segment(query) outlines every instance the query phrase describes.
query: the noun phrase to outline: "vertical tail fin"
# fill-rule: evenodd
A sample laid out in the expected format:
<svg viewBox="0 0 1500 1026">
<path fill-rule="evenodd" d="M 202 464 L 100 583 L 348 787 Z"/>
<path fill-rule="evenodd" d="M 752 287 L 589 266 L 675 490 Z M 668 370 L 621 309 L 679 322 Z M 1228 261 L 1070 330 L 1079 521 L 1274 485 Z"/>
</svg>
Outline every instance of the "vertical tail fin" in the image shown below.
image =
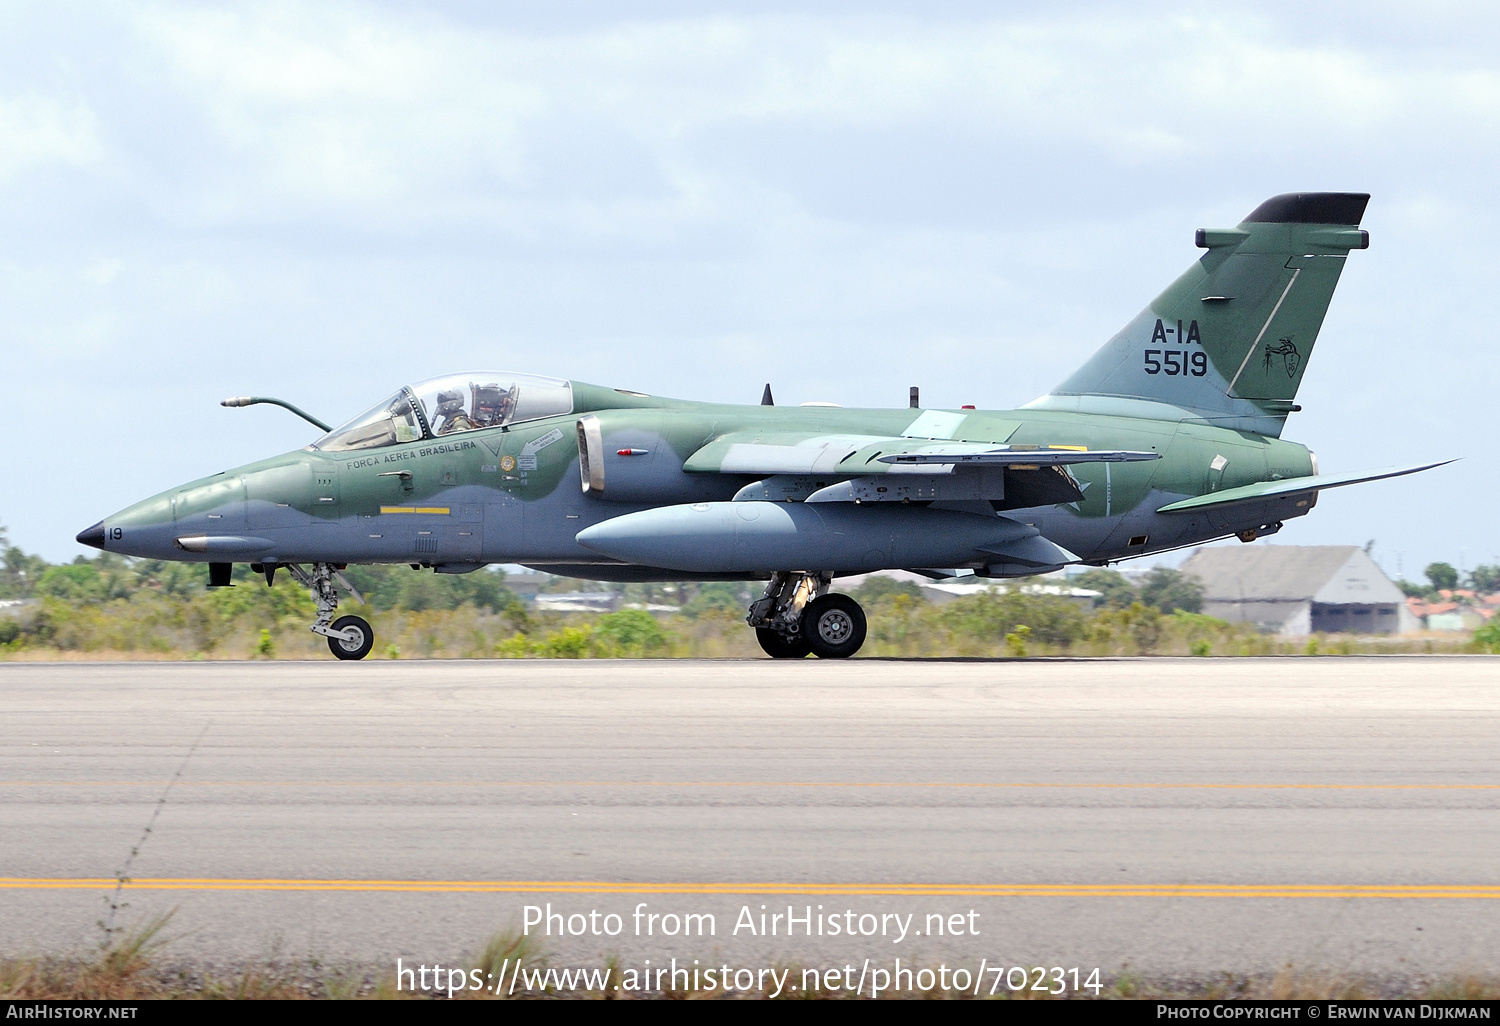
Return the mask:
<svg viewBox="0 0 1500 1026">
<path fill-rule="evenodd" d="M 1280 195 L 1261 204 L 1234 229 L 1198 229 L 1196 243 L 1207 252 L 1072 376 L 1030 406 L 1142 415 L 1151 409 L 1134 405 L 1143 401 L 1180 408 L 1188 416 L 1266 435 L 1280 436 L 1349 250 L 1368 248 L 1368 233 L 1357 229 L 1370 196 L 1352 193 L 1300 193 Z"/>
</svg>

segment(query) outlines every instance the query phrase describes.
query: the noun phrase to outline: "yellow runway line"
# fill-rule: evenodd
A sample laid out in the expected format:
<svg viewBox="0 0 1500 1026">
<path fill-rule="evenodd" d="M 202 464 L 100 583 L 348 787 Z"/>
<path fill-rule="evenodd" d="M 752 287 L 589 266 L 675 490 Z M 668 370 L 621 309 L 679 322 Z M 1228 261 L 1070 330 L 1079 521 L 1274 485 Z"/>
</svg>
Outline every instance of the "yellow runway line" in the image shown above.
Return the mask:
<svg viewBox="0 0 1500 1026">
<path fill-rule="evenodd" d="M 307 787 L 354 788 L 403 787 L 432 788 L 536 788 L 559 787 L 598 788 L 817 788 L 1061 790 L 1322 790 L 1379 791 L 1402 790 L 1425 791 L 1500 791 L 1500 783 L 1341 783 L 1089 782 L 982 782 L 942 781 L 894 782 L 830 781 L 607 781 L 588 780 L 566 781 L 482 781 L 468 780 L 432 781 L 181 780 L 173 787 Z M 0 787 L 162 787 L 165 781 L 107 781 L 26 781 L 0 781 Z"/>
<path fill-rule="evenodd" d="M 136 878 L 124 885 L 129 890 L 299 892 L 564 894 L 569 893 L 616 895 L 695 895 L 832 897 L 847 896 L 925 897 L 1167 898 L 1274 899 L 1445 899 L 1500 900 L 1500 885 L 1431 884 L 1427 885 L 1253 884 L 970 884 L 750 882 L 700 883 L 605 881 L 537 881 L 515 880 L 471 881 L 298 879 Z M 115 888 L 114 878 L 0 878 L 0 890 L 94 890 Z"/>
</svg>

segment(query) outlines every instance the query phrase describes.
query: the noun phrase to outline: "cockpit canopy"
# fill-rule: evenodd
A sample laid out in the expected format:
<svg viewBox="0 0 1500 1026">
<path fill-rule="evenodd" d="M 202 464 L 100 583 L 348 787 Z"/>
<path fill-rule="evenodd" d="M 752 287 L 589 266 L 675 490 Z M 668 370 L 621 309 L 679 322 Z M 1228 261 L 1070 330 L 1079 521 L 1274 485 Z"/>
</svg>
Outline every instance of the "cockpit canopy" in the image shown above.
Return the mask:
<svg viewBox="0 0 1500 1026">
<path fill-rule="evenodd" d="M 403 388 L 390 398 L 335 429 L 313 443 L 315 449 L 332 452 L 375 448 L 494 427 L 571 413 L 574 406 L 570 381 L 515 373 L 473 372 L 433 378 Z"/>
</svg>

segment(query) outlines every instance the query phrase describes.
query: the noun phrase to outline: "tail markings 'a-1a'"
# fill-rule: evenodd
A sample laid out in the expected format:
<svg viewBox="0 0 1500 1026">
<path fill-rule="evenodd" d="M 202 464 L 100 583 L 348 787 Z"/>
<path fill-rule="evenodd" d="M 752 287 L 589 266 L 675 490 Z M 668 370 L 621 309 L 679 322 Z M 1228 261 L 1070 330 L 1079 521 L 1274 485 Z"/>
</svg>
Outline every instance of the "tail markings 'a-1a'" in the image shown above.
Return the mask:
<svg viewBox="0 0 1500 1026">
<path fill-rule="evenodd" d="M 1369 234 L 1358 227 L 1370 196 L 1363 193 L 1297 193 L 1277 196 L 1260 205 L 1234 229 L 1198 229 L 1195 243 L 1208 251 L 1082 367 L 1031 407 L 1175 419 L 1195 419 L 1270 436 L 1279 436 L 1295 397 L 1349 250 L 1368 248 Z"/>
</svg>

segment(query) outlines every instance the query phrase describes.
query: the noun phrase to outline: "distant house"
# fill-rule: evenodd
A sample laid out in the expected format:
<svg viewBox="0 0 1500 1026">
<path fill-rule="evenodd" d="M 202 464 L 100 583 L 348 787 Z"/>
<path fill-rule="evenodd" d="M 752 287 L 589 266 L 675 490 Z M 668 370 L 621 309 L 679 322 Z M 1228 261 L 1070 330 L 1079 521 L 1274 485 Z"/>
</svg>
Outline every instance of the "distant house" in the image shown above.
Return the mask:
<svg viewBox="0 0 1500 1026">
<path fill-rule="evenodd" d="M 1468 590 L 1444 590 L 1439 592 L 1436 600 L 1430 602 L 1414 596 L 1406 600 L 1407 607 L 1411 614 L 1423 622 L 1429 630 L 1446 631 L 1470 631 L 1483 626 L 1493 617 L 1500 604 L 1500 595 L 1492 594 L 1484 595 Z"/>
<path fill-rule="evenodd" d="M 527 571 L 525 572 L 507 572 L 504 581 L 505 587 L 520 598 L 526 601 L 533 600 L 540 591 L 553 580 L 552 576 L 542 573 Z"/>
<path fill-rule="evenodd" d="M 623 602 L 623 594 L 616 592 L 575 592 L 573 593 L 540 593 L 536 595 L 534 605 L 537 611 L 572 613 L 609 613 L 619 610 Z"/>
<path fill-rule="evenodd" d="M 1315 633 L 1390 634 L 1420 630 L 1423 624 L 1408 610 L 1404 595 L 1362 549 L 1356 546 L 1292 546 L 1250 545 L 1234 547 L 1199 549 L 1180 566 L 1183 573 L 1198 577 L 1204 588 L 1203 613 L 1233 622 L 1253 623 L 1261 630 L 1288 636 L 1303 636 Z"/>
</svg>

